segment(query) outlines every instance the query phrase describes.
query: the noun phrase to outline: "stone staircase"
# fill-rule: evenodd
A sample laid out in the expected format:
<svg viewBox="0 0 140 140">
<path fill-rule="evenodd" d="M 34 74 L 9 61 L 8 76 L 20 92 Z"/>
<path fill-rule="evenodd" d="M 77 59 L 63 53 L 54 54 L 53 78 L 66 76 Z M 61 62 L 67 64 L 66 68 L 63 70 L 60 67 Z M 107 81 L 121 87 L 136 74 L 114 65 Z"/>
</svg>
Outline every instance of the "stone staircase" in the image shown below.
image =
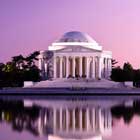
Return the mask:
<svg viewBox="0 0 140 140">
<path fill-rule="evenodd" d="M 57 80 L 48 81 L 50 80 L 42 81 L 37 83 L 33 86 L 31 87 L 38 88 L 40 87 L 45 88 L 55 88 L 55 87 L 59 88 L 63 88 L 67 87 L 65 88 L 69 87 L 70 88 L 74 87 L 77 88 L 75 87 L 79 88 L 77 87 L 81 88 L 79 87 L 84 88 L 84 87 L 87 88 L 123 88 L 124 86 L 118 82 L 114 82 L 109 80 L 104 79 L 100 80 L 96 80 L 90 79 L 91 80 L 81 79 L 78 80 L 74 79 L 55 79 Z"/>
</svg>

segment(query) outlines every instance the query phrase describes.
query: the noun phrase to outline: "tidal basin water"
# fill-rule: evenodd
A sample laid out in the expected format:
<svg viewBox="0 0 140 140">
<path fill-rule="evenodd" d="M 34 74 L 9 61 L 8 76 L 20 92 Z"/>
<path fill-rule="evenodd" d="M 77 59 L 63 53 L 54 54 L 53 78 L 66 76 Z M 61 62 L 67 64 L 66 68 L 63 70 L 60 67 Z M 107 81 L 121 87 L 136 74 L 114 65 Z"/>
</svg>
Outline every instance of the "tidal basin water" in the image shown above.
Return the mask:
<svg viewBox="0 0 140 140">
<path fill-rule="evenodd" d="M 103 99 L 97 98 L 99 99 L 83 100 L 55 100 L 39 99 L 41 100 L 33 99 L 35 100 L 29 99 L 18 99 L 14 100 L 6 99 L 0 99 L 0 140 L 35 140 L 68 140 L 66 139 L 73 140 L 80 140 L 84 139 L 95 140 L 140 140 L 140 101 L 138 98 L 134 99 L 122 98 L 121 97 L 114 99 Z"/>
</svg>

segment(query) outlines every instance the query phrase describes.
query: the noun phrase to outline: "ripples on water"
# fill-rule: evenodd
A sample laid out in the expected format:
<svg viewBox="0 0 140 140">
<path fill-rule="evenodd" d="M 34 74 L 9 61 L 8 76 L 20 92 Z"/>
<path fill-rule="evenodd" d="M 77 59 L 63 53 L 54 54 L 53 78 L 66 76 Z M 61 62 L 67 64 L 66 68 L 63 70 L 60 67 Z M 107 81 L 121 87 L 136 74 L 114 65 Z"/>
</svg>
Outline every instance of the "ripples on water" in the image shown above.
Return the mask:
<svg viewBox="0 0 140 140">
<path fill-rule="evenodd" d="M 82 101 L 78 100 L 76 101 L 54 100 L 4 100 L 0 99 L 0 140 L 9 139 L 14 140 L 18 139 L 23 140 L 27 139 L 34 140 L 45 140 L 47 139 L 52 140 L 65 139 L 63 140 L 70 139 L 86 139 L 99 140 L 103 139 L 108 140 L 121 140 L 127 139 L 139 140 L 140 138 L 139 129 L 140 131 L 140 100 L 123 101 L 115 100 L 92 100 Z"/>
</svg>

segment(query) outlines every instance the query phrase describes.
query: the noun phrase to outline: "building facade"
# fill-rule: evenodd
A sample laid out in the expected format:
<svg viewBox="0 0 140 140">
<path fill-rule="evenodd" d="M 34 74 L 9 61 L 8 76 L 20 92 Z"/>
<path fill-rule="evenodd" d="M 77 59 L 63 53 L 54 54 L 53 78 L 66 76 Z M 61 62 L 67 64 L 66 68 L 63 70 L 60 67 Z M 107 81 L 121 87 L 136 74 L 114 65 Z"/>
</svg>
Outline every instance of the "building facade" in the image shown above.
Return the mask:
<svg viewBox="0 0 140 140">
<path fill-rule="evenodd" d="M 107 79 L 110 77 L 112 65 L 111 61 L 112 59 L 112 53 L 109 51 L 104 51 L 100 45 L 88 35 L 87 34 L 76 31 L 71 31 L 73 32 L 68 32 L 64 34 L 61 38 L 53 43 L 49 46 L 47 51 L 40 51 L 39 60 L 39 69 L 41 70 L 41 74 L 45 79 L 45 77 L 57 79 L 68 78 L 76 78 L 78 77 L 90 79 L 100 79 L 104 78 Z"/>
</svg>

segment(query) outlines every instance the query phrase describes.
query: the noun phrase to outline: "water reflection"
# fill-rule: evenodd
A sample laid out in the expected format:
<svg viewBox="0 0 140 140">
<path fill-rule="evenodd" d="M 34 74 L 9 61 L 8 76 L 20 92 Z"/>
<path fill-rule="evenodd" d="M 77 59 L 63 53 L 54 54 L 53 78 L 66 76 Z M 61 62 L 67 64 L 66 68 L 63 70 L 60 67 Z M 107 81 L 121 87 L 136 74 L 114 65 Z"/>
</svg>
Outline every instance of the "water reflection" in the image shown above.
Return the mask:
<svg viewBox="0 0 140 140">
<path fill-rule="evenodd" d="M 133 101 L 130 106 L 126 106 L 123 104 L 115 106 L 111 108 L 112 117 L 115 118 L 119 118 L 117 119 L 123 118 L 124 122 L 124 123 L 129 124 L 130 124 L 131 120 L 133 119 L 134 115 L 138 115 L 140 118 L 140 101 Z"/>
<path fill-rule="evenodd" d="M 102 138 L 111 136 L 115 118 L 118 119 L 123 118 L 125 123 L 129 124 L 134 116 L 135 115 L 140 115 L 140 101 L 135 100 L 130 102 L 108 101 L 70 101 L 35 101 L 19 100 L 15 101 L 11 100 L 0 100 L 0 123 L 5 122 L 11 125 L 13 131 L 22 132 L 26 130 L 27 131 L 36 136 L 40 136 L 44 135 L 48 138 L 49 135 L 53 136 L 57 136 L 62 138 L 75 139 L 84 139 L 91 138 L 100 140 Z"/>
<path fill-rule="evenodd" d="M 41 108 L 37 107 L 39 106 L 26 107 L 24 106 L 24 102 L 22 101 L 5 101 L 1 100 L 0 103 L 0 122 L 4 122 L 5 121 L 10 124 L 12 125 L 12 129 L 20 132 L 24 130 L 25 129 L 26 129 L 31 132 L 31 133 L 35 135 L 39 135 L 39 133 L 37 129 L 36 128 L 35 123 L 39 116 L 39 112 Z"/>
</svg>

